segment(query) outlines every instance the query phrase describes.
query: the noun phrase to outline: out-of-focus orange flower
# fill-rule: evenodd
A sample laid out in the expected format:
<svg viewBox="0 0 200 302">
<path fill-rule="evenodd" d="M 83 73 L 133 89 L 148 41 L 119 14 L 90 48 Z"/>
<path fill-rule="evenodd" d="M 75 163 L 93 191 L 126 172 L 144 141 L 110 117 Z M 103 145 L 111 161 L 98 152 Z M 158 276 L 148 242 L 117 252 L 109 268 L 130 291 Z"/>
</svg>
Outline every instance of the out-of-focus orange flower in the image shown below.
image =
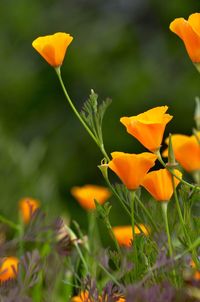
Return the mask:
<svg viewBox="0 0 200 302">
<path fill-rule="evenodd" d="M 22 218 L 24 222 L 24 223 L 28 224 L 30 220 L 35 211 L 39 208 L 40 204 L 38 200 L 31 198 L 24 198 L 19 201 L 19 206 Z"/>
<path fill-rule="evenodd" d="M 154 166 L 157 156 L 154 154 L 146 152 L 139 154 L 132 154 L 121 152 L 114 152 L 110 155 L 112 156 L 112 160 L 108 163 L 109 168 L 117 174 L 118 176 L 128 189 L 133 190 L 137 189 L 139 187 L 150 168 Z"/>
<path fill-rule="evenodd" d="M 168 170 L 166 169 L 160 169 L 160 170 L 149 172 L 145 177 L 143 181 L 142 186 L 158 201 L 165 202 L 170 200 L 173 193 L 173 187 L 172 176 Z M 174 170 L 174 173 L 178 176 L 176 177 L 182 178 L 182 174 L 179 170 Z M 180 181 L 175 177 L 174 176 L 175 188 L 179 183 Z"/>
<path fill-rule="evenodd" d="M 95 300 L 91 298 L 89 300 L 89 295 L 87 291 L 83 291 L 85 292 L 81 292 L 79 296 L 74 296 L 71 301 L 72 302 L 96 302 Z M 117 302 L 125 302 L 125 299 L 123 298 L 119 298 L 119 299 L 115 301 Z M 102 301 L 102 299 L 100 296 L 98 301 Z M 107 300 L 105 299 L 104 299 L 105 301 Z"/>
<path fill-rule="evenodd" d="M 57 67 L 61 66 L 65 56 L 66 51 L 70 43 L 72 42 L 73 38 L 70 34 L 65 33 L 61 32 L 59 32 L 52 35 L 50 35 L 39 37 L 33 41 L 32 45 L 37 52 L 53 67 Z"/>
<path fill-rule="evenodd" d="M 111 194 L 110 192 L 107 188 L 99 186 L 93 185 L 84 185 L 86 186 L 78 187 L 74 187 L 71 189 L 71 193 L 74 197 L 84 209 L 88 210 L 92 210 L 96 208 L 95 207 L 94 199 L 101 204 L 102 204 L 109 198 Z"/>
<path fill-rule="evenodd" d="M 16 278 L 18 271 L 18 266 L 19 262 L 18 258 L 14 257 L 7 257 L 0 260 L 0 282 L 2 282 L 7 281 L 7 280 Z"/>
<path fill-rule="evenodd" d="M 112 228 L 114 234 L 119 244 L 119 245 L 123 246 L 130 247 L 131 243 L 132 239 L 133 241 L 133 237 L 132 226 L 130 225 L 126 226 L 117 226 Z M 148 229 L 145 225 L 141 224 L 139 225 L 142 231 L 145 235 L 147 235 L 149 234 L 149 230 Z M 136 226 L 135 226 L 134 230 L 136 235 L 141 233 L 140 229 Z"/>
<path fill-rule="evenodd" d="M 173 21 L 171 22 L 170 26 L 170 30 L 180 37 L 183 41 L 185 45 L 186 49 L 191 60 L 195 63 L 199 63 L 200 61 L 200 13 L 194 13 L 189 16 L 188 21 L 183 18 L 177 18 Z"/>
<path fill-rule="evenodd" d="M 121 117 L 120 121 L 126 128 L 128 133 L 135 137 L 142 144 L 149 150 L 153 152 L 157 151 L 160 148 L 163 137 L 164 131 L 167 124 L 172 118 L 172 116 L 166 113 L 168 106 L 159 106 L 161 107 L 156 107 L 147 111 L 136 116 L 128 117 Z"/>
<path fill-rule="evenodd" d="M 191 260 L 190 264 L 191 266 L 194 270 L 194 279 L 199 281 L 200 279 L 200 270 L 199 272 L 196 268 L 196 266 L 193 260 Z"/>
<path fill-rule="evenodd" d="M 180 164 L 187 172 L 192 172 L 198 170 L 200 170 L 200 145 L 195 135 L 190 136 L 177 134 L 175 134 L 171 136 L 173 149 L 174 151 L 175 158 Z M 167 148 L 163 153 L 163 157 L 168 156 L 168 151 Z M 166 143 L 168 144 L 169 140 L 170 139 L 166 139 Z M 200 140 L 200 132 L 198 132 L 199 138 Z"/>
</svg>

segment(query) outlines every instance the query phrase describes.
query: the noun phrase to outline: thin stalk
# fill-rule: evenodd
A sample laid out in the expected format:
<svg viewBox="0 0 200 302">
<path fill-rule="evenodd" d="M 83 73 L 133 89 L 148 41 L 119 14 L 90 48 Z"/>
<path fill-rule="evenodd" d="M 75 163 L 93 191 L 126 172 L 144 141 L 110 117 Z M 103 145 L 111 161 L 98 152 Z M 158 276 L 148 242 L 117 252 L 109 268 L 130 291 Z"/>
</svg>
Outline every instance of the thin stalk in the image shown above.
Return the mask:
<svg viewBox="0 0 200 302">
<path fill-rule="evenodd" d="M 88 275 L 89 271 L 87 263 L 84 257 L 80 248 L 79 247 L 78 243 L 76 242 L 77 238 L 74 232 L 66 225 L 66 228 L 72 240 L 74 240 L 74 245 L 77 251 L 84 266 Z"/>
<path fill-rule="evenodd" d="M 130 218 L 131 216 L 131 214 L 127 207 L 122 200 L 116 191 L 111 184 L 108 178 L 103 175 L 106 182 L 108 186 L 111 190 L 114 195 L 119 201 L 121 205 L 129 216 Z"/>
<path fill-rule="evenodd" d="M 116 279 L 113 275 L 114 274 L 111 274 L 98 260 L 98 264 L 101 269 L 105 272 L 110 279 L 111 280 L 120 288 L 121 288 L 121 285 Z"/>
<path fill-rule="evenodd" d="M 131 197 L 130 203 L 131 209 L 131 223 L 132 227 L 133 241 L 135 237 L 135 221 L 134 208 L 135 196 L 135 194 L 136 196 L 135 191 L 131 190 L 133 191 L 130 191 Z"/>
<path fill-rule="evenodd" d="M 93 140 L 97 145 L 100 149 L 103 154 L 108 161 L 110 160 L 104 148 L 105 147 L 101 145 L 97 139 L 81 116 L 77 110 L 68 94 L 68 93 L 63 82 L 61 74 L 60 67 L 56 68 L 55 69 L 55 70 L 62 88 L 65 96 L 68 102 L 74 113 L 81 123 Z"/>
<path fill-rule="evenodd" d="M 159 230 L 157 226 L 153 220 L 153 219 L 150 213 L 147 209 L 143 204 L 139 197 L 138 197 L 136 193 L 135 197 L 141 207 L 151 222 L 152 225 L 157 233 L 159 233 Z"/>
<path fill-rule="evenodd" d="M 18 231 L 19 233 L 20 227 L 20 226 L 14 223 L 8 219 L 1 215 L 0 216 L 0 222 L 2 222 L 2 223 L 7 225 L 13 229 Z"/>
<path fill-rule="evenodd" d="M 172 246 L 171 237 L 169 229 L 168 217 L 167 212 L 168 204 L 167 202 L 163 202 L 161 206 L 162 206 L 163 217 L 164 219 L 166 231 L 168 240 L 168 245 L 169 253 L 171 260 L 173 257 L 173 250 Z M 174 281 L 177 287 L 177 284 L 176 273 L 174 269 L 173 268 L 173 273 Z"/>
<path fill-rule="evenodd" d="M 177 176 L 170 167 L 166 165 L 166 164 L 163 160 L 161 156 L 159 149 L 158 151 L 155 152 L 155 153 L 158 157 L 159 162 L 175 177 L 182 183 L 193 189 L 195 189 L 200 190 L 200 186 L 194 185 L 191 184 Z"/>
<path fill-rule="evenodd" d="M 189 247 L 191 246 L 191 242 L 190 237 L 187 231 L 183 217 L 179 202 L 179 201 L 176 188 L 175 185 L 174 176 L 172 176 L 173 189 L 174 193 L 175 200 L 178 214 L 179 218 L 185 237 L 188 242 Z M 192 249 L 192 256 L 194 263 L 195 261 L 196 267 L 199 267 L 199 262 L 197 254 L 195 249 Z"/>
</svg>

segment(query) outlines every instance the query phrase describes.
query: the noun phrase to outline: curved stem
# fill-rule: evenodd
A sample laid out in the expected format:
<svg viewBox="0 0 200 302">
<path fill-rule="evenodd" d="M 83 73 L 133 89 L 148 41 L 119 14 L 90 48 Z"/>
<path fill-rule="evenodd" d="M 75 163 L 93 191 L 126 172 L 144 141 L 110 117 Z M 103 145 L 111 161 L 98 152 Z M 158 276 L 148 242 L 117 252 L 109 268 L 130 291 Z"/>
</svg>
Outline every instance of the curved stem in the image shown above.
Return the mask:
<svg viewBox="0 0 200 302">
<path fill-rule="evenodd" d="M 155 152 L 155 153 L 158 157 L 159 162 L 175 177 L 182 183 L 193 189 L 195 189 L 200 190 L 200 187 L 196 185 L 193 185 L 182 179 L 176 175 L 170 167 L 166 165 L 166 164 L 163 160 L 161 156 L 159 149 L 158 151 Z"/>
<path fill-rule="evenodd" d="M 56 67 L 55 70 L 62 88 L 65 96 L 68 102 L 74 113 L 81 123 L 93 140 L 97 145 L 100 149 L 102 153 L 108 161 L 110 160 L 109 157 L 106 152 L 103 145 L 99 143 L 99 142 L 91 130 L 81 116 L 77 110 L 68 94 L 68 93 L 63 82 L 61 74 L 60 67 Z"/>
<path fill-rule="evenodd" d="M 152 216 L 151 215 L 144 205 L 143 204 L 139 197 L 138 197 L 136 193 L 135 197 L 141 207 L 149 219 L 156 232 L 159 233 L 159 230 L 157 226 L 153 220 Z"/>
<path fill-rule="evenodd" d="M 175 200 L 178 214 L 179 218 L 185 237 L 188 242 L 188 245 L 190 248 L 191 244 L 191 240 L 186 228 L 182 213 L 180 206 L 178 197 L 177 192 L 175 185 L 174 176 L 172 176 L 173 189 L 174 193 Z M 192 248 L 192 256 L 193 260 L 195 263 L 196 267 L 200 268 L 199 267 L 199 262 L 197 254 L 195 247 L 193 250 Z"/>
<path fill-rule="evenodd" d="M 7 225 L 13 229 L 19 231 L 20 231 L 20 226 L 14 223 L 13 222 L 6 218 L 1 215 L 0 216 L 0 222 L 1 222 Z"/>
</svg>

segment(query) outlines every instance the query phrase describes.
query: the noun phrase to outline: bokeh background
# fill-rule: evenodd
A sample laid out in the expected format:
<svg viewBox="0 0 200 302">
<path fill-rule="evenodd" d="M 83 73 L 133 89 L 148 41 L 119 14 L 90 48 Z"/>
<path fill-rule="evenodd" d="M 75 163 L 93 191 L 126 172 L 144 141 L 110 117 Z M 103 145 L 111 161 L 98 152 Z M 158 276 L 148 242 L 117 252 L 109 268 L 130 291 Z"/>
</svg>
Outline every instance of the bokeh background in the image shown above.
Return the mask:
<svg viewBox="0 0 200 302">
<path fill-rule="evenodd" d="M 86 224 L 85 213 L 70 195 L 70 188 L 75 185 L 83 185 L 87 183 L 104 185 L 98 166 L 103 157 L 73 114 L 65 100 L 54 71 L 32 48 L 31 43 L 36 37 L 60 31 L 68 32 L 75 38 L 69 48 L 62 68 L 63 78 L 69 93 L 80 111 L 92 88 L 99 94 L 99 98 L 111 97 L 113 101 L 105 116 L 104 125 L 105 144 L 107 151 L 141 152 L 145 149 L 133 138 L 126 133 L 125 129 L 119 122 L 119 117 L 135 115 L 154 106 L 168 105 L 170 114 L 174 115 L 174 119 L 169 125 L 165 134 L 179 132 L 190 134 L 193 126 L 194 99 L 200 92 L 200 78 L 187 55 L 182 42 L 168 30 L 170 22 L 176 17 L 187 17 L 191 13 L 199 10 L 199 2 L 195 0 L 175 0 L 171 1 L 149 0 L 42 0 L 1 0 L 0 11 L 0 56 L 1 60 L 0 97 L 0 213 L 17 220 L 17 205 L 20 198 L 30 196 L 39 199 L 50 215 L 63 215 L 75 219 L 82 225 Z M 126 223 L 126 217 L 113 199 L 113 223 Z"/>
</svg>

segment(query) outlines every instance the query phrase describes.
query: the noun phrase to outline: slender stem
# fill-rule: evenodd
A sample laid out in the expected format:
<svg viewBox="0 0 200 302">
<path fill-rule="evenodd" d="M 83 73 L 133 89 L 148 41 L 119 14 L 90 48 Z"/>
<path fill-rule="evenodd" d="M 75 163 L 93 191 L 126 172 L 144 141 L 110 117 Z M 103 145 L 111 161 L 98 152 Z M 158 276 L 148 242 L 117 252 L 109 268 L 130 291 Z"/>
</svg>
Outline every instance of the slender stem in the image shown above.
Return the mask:
<svg viewBox="0 0 200 302">
<path fill-rule="evenodd" d="M 135 235 L 135 221 L 134 212 L 134 208 L 135 196 L 135 194 L 136 196 L 135 191 L 131 190 L 133 191 L 130 191 L 131 197 L 131 201 L 130 199 L 131 203 L 131 206 L 130 204 L 131 208 L 131 219 L 132 231 L 133 239 L 134 241 Z"/>
<path fill-rule="evenodd" d="M 173 256 L 173 251 L 172 246 L 170 233 L 169 228 L 168 220 L 167 211 L 168 203 L 166 202 L 162 202 L 161 206 L 162 206 L 163 217 L 164 219 L 165 225 L 168 241 L 168 245 L 170 258 L 174 257 Z"/>
<path fill-rule="evenodd" d="M 99 143 L 99 142 L 95 136 L 92 132 L 91 130 L 83 119 L 77 110 L 68 94 L 68 93 L 63 82 L 61 74 L 60 67 L 56 68 L 55 69 L 55 70 L 62 88 L 65 96 L 68 102 L 76 116 L 79 120 L 88 133 L 100 149 L 103 154 L 108 161 L 110 160 L 109 157 L 106 152 L 103 145 Z"/>
<path fill-rule="evenodd" d="M 8 219 L 4 217 L 1 215 L 0 216 L 0 222 L 1 222 L 7 225 L 13 229 L 19 231 L 20 230 L 20 226 L 14 223 Z"/>
<path fill-rule="evenodd" d="M 153 219 L 150 213 L 147 209 L 143 204 L 139 197 L 138 197 L 136 193 L 135 197 L 141 207 L 151 222 L 152 225 L 157 233 L 159 233 L 159 230 L 157 226 L 153 220 Z"/>
<path fill-rule="evenodd" d="M 98 260 L 98 264 L 101 269 L 105 272 L 110 279 L 111 280 L 112 280 L 120 289 L 122 285 L 119 283 L 113 275 L 114 274 L 111 274 Z"/>
<path fill-rule="evenodd" d="M 175 200 L 178 214 L 179 218 L 185 237 L 188 242 L 188 245 L 190 248 L 191 244 L 191 240 L 186 228 L 182 213 L 180 206 L 178 197 L 177 192 L 175 185 L 175 183 L 174 176 L 172 176 L 173 189 L 174 193 Z M 195 261 L 196 267 L 199 267 L 199 262 L 197 254 L 195 249 L 192 249 L 192 256 L 194 263 Z"/>
<path fill-rule="evenodd" d="M 168 166 L 166 164 L 163 160 L 161 156 L 159 149 L 155 154 L 158 156 L 158 159 L 161 164 L 175 177 L 182 183 L 193 189 L 195 189 L 200 190 L 200 186 L 194 185 L 191 184 L 179 177 L 173 172 L 173 169 L 172 169 Z"/>
<path fill-rule="evenodd" d="M 66 225 L 65 226 L 72 240 L 74 240 L 74 244 L 76 249 L 85 268 L 87 273 L 89 273 L 89 271 L 88 266 L 84 257 L 80 248 L 79 247 L 79 246 L 76 240 L 77 240 L 77 238 L 74 232 Z"/>
<path fill-rule="evenodd" d="M 129 210 L 118 194 L 111 184 L 108 178 L 103 175 L 106 182 L 108 186 L 111 190 L 115 196 L 119 201 L 121 205 L 129 216 L 131 217 L 131 214 Z"/>
<path fill-rule="evenodd" d="M 169 253 L 171 260 L 173 257 L 173 250 L 172 246 L 171 237 L 169 229 L 168 217 L 167 212 L 168 204 L 167 202 L 163 202 L 161 206 L 162 206 L 163 215 L 165 223 L 166 230 L 168 241 L 168 245 Z M 175 284 L 177 287 L 177 282 L 175 269 L 172 270 L 172 271 L 174 279 Z"/>
</svg>

